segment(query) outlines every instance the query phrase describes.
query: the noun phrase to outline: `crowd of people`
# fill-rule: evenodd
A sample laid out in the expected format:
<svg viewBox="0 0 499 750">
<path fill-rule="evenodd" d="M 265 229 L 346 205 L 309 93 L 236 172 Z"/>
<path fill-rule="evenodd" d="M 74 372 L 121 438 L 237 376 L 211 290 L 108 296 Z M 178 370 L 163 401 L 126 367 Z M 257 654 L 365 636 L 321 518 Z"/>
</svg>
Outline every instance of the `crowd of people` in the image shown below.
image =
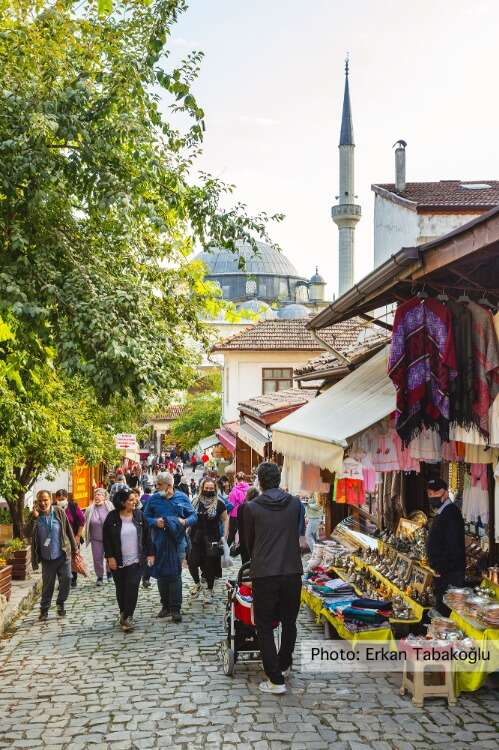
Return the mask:
<svg viewBox="0 0 499 750">
<path fill-rule="evenodd" d="M 117 469 L 110 474 L 107 486 L 95 488 L 92 502 L 83 512 L 64 490 L 59 490 L 53 498 L 47 490 L 38 491 L 29 534 L 32 540 L 32 561 L 35 569 L 41 564 L 43 585 L 39 621 L 47 620 L 57 578 L 59 585 L 56 603 L 58 616 L 65 616 L 65 603 L 71 587 L 77 586 L 81 545 L 90 546 L 97 587 L 113 580 L 116 592 L 119 627 L 126 633 L 135 628 L 134 617 L 141 584 L 145 588 L 151 587 L 151 578 L 156 580 L 160 603 L 157 618 L 175 623 L 182 622 L 182 567 L 187 566 L 192 580 L 190 595 L 194 599 L 203 595 L 207 603 L 213 601 L 216 581 L 222 577 L 222 562 L 239 555 L 243 563 L 251 560 L 251 575 L 253 579 L 255 624 L 261 641 L 264 667 L 268 679 L 259 687 L 266 692 L 285 692 L 284 673 L 289 669 L 296 637 L 296 621 L 299 605 L 302 568 L 299 538 L 305 533 L 304 507 L 300 500 L 279 489 L 280 471 L 274 463 L 262 463 L 256 476 L 236 475 L 232 482 L 205 469 L 199 482 L 192 476 L 189 481 L 184 477 L 183 456 L 168 456 L 170 463 Z M 282 639 L 279 654 L 275 647 L 272 624 L 277 616 L 282 625 Z"/>
</svg>

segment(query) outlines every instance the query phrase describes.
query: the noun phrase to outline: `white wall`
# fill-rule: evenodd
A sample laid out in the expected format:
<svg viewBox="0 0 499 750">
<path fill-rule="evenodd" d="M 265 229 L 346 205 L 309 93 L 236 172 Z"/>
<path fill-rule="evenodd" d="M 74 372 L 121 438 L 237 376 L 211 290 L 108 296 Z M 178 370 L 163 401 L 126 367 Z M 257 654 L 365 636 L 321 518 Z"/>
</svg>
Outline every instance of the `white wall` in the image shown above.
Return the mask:
<svg viewBox="0 0 499 750">
<path fill-rule="evenodd" d="M 71 482 L 71 472 L 67 471 L 60 471 L 50 474 L 49 471 L 49 476 L 54 478 L 47 479 L 45 474 L 40 475 L 36 480 L 34 484 L 26 495 L 25 505 L 31 509 L 35 498 L 38 491 L 42 490 L 46 490 L 52 493 L 56 492 L 60 489 L 66 489 L 69 493 L 72 489 Z"/>
<path fill-rule="evenodd" d="M 477 217 L 481 213 L 462 213 L 458 214 L 442 213 L 418 213 L 375 194 L 374 221 L 374 267 L 378 266 L 403 247 L 415 246 L 435 239 L 459 227 Z"/>
<path fill-rule="evenodd" d="M 266 351 L 248 352 L 226 351 L 224 355 L 223 394 L 223 422 L 232 421 L 239 419 L 239 413 L 238 406 L 239 402 L 262 394 L 262 368 L 289 367 L 294 369 L 304 364 L 319 353 L 318 352 L 296 351 Z"/>
<path fill-rule="evenodd" d="M 374 221 L 374 266 L 377 267 L 403 246 L 415 246 L 419 232 L 417 212 L 413 211 L 375 194 Z"/>
</svg>

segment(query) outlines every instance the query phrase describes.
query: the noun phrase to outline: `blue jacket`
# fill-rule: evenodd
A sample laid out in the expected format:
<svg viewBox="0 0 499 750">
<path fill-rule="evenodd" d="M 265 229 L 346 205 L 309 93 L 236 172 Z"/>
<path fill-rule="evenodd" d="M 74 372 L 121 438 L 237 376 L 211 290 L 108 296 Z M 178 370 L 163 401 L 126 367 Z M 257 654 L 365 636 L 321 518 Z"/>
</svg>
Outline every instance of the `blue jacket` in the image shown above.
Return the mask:
<svg viewBox="0 0 499 750">
<path fill-rule="evenodd" d="M 197 522 L 197 514 L 194 510 L 187 496 L 180 491 L 176 491 L 171 498 L 167 499 L 157 491 L 147 501 L 144 513 L 147 523 L 151 529 L 152 537 L 155 548 L 156 562 L 150 574 L 154 577 L 159 577 L 177 574 L 181 569 L 180 558 L 184 557 L 187 543 L 185 532 L 186 528 Z M 171 545 L 175 547 L 174 551 L 176 560 L 178 564 L 178 571 L 173 572 L 169 571 L 172 564 L 170 549 Z M 166 525 L 164 529 L 157 527 L 156 522 L 158 518 L 163 518 Z M 186 519 L 186 527 L 179 523 L 178 518 Z"/>
</svg>

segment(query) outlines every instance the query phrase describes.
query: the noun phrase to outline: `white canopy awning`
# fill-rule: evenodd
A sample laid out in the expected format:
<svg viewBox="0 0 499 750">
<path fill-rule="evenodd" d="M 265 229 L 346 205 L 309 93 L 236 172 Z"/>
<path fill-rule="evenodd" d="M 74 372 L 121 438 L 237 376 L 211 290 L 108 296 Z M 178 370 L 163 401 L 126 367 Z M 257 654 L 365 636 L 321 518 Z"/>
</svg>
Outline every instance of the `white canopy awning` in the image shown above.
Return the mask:
<svg viewBox="0 0 499 750">
<path fill-rule="evenodd" d="M 200 440 L 198 445 L 201 450 L 204 451 L 215 446 L 220 442 L 217 435 L 213 434 Z"/>
<path fill-rule="evenodd" d="M 252 420 L 242 419 L 238 435 L 241 440 L 252 448 L 256 452 L 263 457 L 265 454 L 265 446 L 271 439 L 271 433 L 267 430 L 254 423 Z"/>
<path fill-rule="evenodd" d="M 273 450 L 290 458 L 313 464 L 332 471 L 337 471 L 341 468 L 344 450 L 348 445 L 348 439 L 363 431 L 394 411 L 396 406 L 396 396 L 395 389 L 387 374 L 388 347 L 385 348 L 318 397 L 273 426 L 272 431 Z"/>
</svg>

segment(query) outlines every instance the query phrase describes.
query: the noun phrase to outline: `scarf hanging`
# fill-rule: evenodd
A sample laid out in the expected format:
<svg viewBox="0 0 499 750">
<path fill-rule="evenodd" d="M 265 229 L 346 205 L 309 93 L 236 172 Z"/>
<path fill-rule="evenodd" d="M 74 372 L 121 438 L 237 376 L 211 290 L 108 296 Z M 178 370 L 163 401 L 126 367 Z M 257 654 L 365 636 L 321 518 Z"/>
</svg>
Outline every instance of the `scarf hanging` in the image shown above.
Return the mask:
<svg viewBox="0 0 499 750">
<path fill-rule="evenodd" d="M 218 497 L 216 493 L 213 497 L 207 497 L 203 495 L 199 495 L 195 505 L 196 509 L 205 510 L 207 515 L 211 518 L 215 517 L 218 503 Z"/>
</svg>

